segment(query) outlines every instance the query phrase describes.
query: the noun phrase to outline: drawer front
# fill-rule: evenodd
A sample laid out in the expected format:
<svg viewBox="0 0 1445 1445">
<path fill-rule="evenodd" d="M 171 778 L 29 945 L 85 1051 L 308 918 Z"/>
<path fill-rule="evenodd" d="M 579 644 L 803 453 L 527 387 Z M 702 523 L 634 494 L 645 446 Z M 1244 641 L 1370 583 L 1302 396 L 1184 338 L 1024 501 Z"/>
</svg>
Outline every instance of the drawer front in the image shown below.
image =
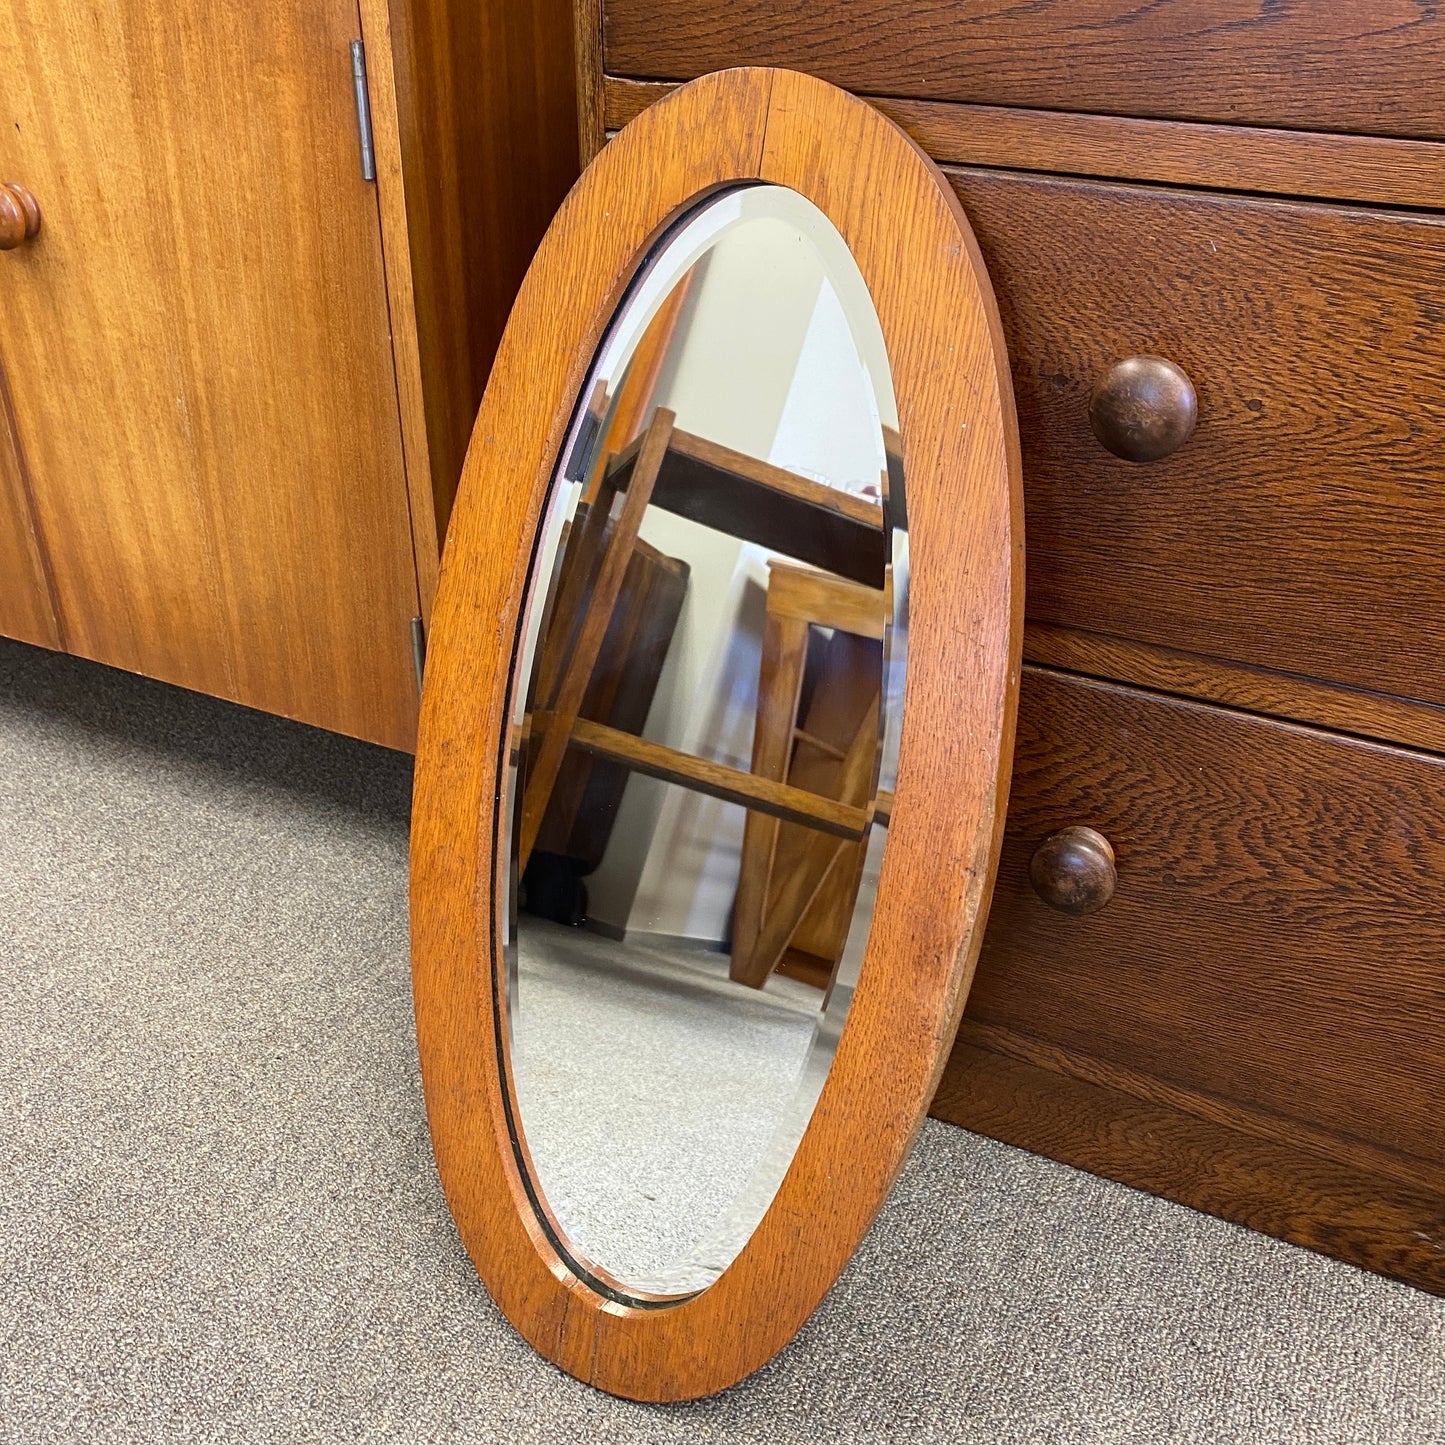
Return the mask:
<svg viewBox="0 0 1445 1445">
<path fill-rule="evenodd" d="M 1439 1163 L 1445 1155 L 1445 762 L 1284 724 L 1026 668 L 1007 836 L 986 939 L 966 1017 L 1237 1105 Z M 1118 890 L 1101 912 L 1069 917 L 1041 903 L 1028 880 L 1030 858 L 1046 835 L 1073 824 L 1092 825 L 1111 839 L 1117 854 Z"/>
<path fill-rule="evenodd" d="M 976 231 L 997 292 L 1013 364 L 1024 452 L 1029 558 L 1027 602 L 1030 617 L 1433 702 L 1445 702 L 1445 222 L 1428 217 L 961 169 L 949 173 Z M 1119 460 L 1097 442 L 1088 420 L 1089 391 L 1113 361 L 1152 352 L 1179 363 L 1198 389 L 1199 426 L 1178 452 L 1145 464 Z"/>
<path fill-rule="evenodd" d="M 603 33 L 605 69 L 615 75 L 678 80 L 737 65 L 771 65 L 803 70 L 862 94 L 1399 136 L 1445 136 L 1445 13 L 1414 0 L 1321 0 L 1263 7 L 1258 0 L 1179 0 L 1168 5 L 1141 5 L 1129 0 L 1051 0 L 1022 6 L 1014 0 L 849 0 L 845 3 L 799 5 L 778 0 L 605 0 Z"/>
</svg>

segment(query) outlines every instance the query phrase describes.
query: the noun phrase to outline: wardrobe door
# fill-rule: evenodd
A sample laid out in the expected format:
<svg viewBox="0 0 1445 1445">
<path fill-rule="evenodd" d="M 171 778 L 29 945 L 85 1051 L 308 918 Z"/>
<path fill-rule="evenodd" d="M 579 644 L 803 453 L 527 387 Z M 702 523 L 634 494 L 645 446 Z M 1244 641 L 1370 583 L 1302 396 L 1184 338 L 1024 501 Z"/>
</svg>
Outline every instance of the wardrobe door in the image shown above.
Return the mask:
<svg viewBox="0 0 1445 1445">
<path fill-rule="evenodd" d="M 25 186 L 41 213 L 38 234 L 0 256 L 1 347 L 40 545 L 49 557 L 60 630 L 72 652 L 396 747 L 412 743 L 416 702 L 409 622 L 418 611 L 375 189 L 362 175 L 349 45 L 360 32 L 355 0 L 258 0 L 157 6 L 150 0 L 10 0 L 0 11 L 0 180 Z"/>
</svg>

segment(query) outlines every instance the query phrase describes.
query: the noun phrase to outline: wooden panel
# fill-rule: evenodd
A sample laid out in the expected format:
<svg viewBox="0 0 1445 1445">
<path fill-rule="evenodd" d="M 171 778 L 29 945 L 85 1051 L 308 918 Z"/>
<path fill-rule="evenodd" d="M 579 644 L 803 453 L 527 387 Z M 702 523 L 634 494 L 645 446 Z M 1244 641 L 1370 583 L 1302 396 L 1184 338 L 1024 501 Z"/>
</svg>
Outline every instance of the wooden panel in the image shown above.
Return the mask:
<svg viewBox="0 0 1445 1445">
<path fill-rule="evenodd" d="M 1445 135 L 1445 14 L 1416 0 L 1315 0 L 1263 7 L 1258 0 L 1175 0 L 1166 6 L 1121 0 L 1048 0 L 1021 6 L 1014 0 L 853 0 L 847 5 L 788 5 L 776 0 L 607 0 L 604 35 L 606 71 L 625 76 L 679 80 L 731 65 L 770 65 L 802 70 L 856 92 L 1021 107 L 1421 137 Z"/>
<path fill-rule="evenodd" d="M 1137 685 L 1181 696 L 1221 703 L 1233 708 L 1313 724 L 1369 738 L 1445 753 L 1445 707 L 1413 702 L 1378 693 L 1321 683 L 1304 677 L 1226 662 L 1198 654 L 1033 622 L 1025 631 L 1025 658 L 1055 668 Z"/>
<path fill-rule="evenodd" d="M 825 485 L 691 434 L 676 432 L 664 458 L 651 499 L 654 506 L 721 533 L 735 537 L 881 591 L 889 555 L 881 503 Z M 620 491 L 628 490 L 641 438 L 610 466 L 607 480 Z"/>
<path fill-rule="evenodd" d="M 1426 217 L 975 171 L 951 173 L 995 282 L 1010 347 L 1025 455 L 1029 537 L 1028 609 L 1031 618 L 1437 703 L 1445 702 L 1445 551 L 1437 543 L 1445 522 L 1445 396 L 1439 385 L 1439 326 L 1445 306 L 1445 221 Z M 1175 455 L 1144 465 L 1105 453 L 1091 431 L 1086 409 L 1093 382 L 1115 359 L 1154 352 L 1178 361 L 1198 388 L 1200 420 L 1194 437 Z"/>
<path fill-rule="evenodd" d="M 1188 186 L 1417 207 L 1445 207 L 1445 161 L 1438 142 L 1210 125 L 870 96 L 869 100 L 939 162 L 1159 182 Z M 615 131 L 673 88 L 672 83 L 605 78 L 605 125 Z"/>
<path fill-rule="evenodd" d="M 611 618 L 579 712 L 582 717 L 636 737 L 642 734 L 686 594 L 689 572 L 686 561 L 666 557 L 644 542 L 635 543 L 616 610 Z M 536 850 L 566 857 L 582 865 L 580 872 L 591 872 L 602 862 L 631 773 L 628 767 L 570 749 L 562 764 L 535 844 Z M 575 559 L 574 540 L 581 530 L 575 523 L 569 534 L 562 571 Z M 538 635 L 547 636 L 546 619 Z"/>
<path fill-rule="evenodd" d="M 989 928 L 967 1016 L 975 1022 L 1017 1031 L 1111 1065 L 1275 1116 L 1286 1138 L 1292 1125 L 1445 1165 L 1445 1126 L 1439 1108 L 1445 1072 L 1445 761 L 1051 672 L 1026 667 L 1007 835 Z M 1026 876 L 1031 853 L 1047 835 L 1069 824 L 1088 824 L 1106 834 L 1117 852 L 1118 892 L 1102 912 L 1080 919 L 1051 910 L 1035 896 Z"/>
<path fill-rule="evenodd" d="M 81 0 L 19 0 L 0 11 L 0 60 L 8 77 L 0 105 L 0 172 L 29 184 L 45 214 L 38 240 L 5 258 L 4 358 L 68 644 L 79 654 L 398 747 L 413 740 L 416 698 L 408 638 L 417 603 L 374 190 L 361 176 L 348 47 L 358 25 L 354 0 L 263 0 L 255 5 L 178 10 L 127 0 L 99 7 Z"/>
<path fill-rule="evenodd" d="M 1268 1140 L 1177 1106 L 1075 1078 L 1054 1068 L 978 1046 L 965 1023 L 931 1108 L 934 1116 L 1378 1272 L 1445 1295 L 1445 1193 L 1315 1153 L 1285 1139 Z"/>
<path fill-rule="evenodd" d="M 418 525 L 418 565 L 428 617 L 438 557 L 473 423 L 497 345 L 525 269 L 558 205 L 580 170 L 570 0 L 360 0 L 377 130 L 378 176 L 393 321 L 398 333 L 398 369 Z"/>
<path fill-rule="evenodd" d="M 603 60 L 602 41 L 602 0 L 574 0 L 574 39 L 576 88 L 578 103 L 578 129 L 580 157 L 584 165 L 590 162 L 605 141 L 605 126 L 602 110 Z"/>
<path fill-rule="evenodd" d="M 17 448 L 4 373 L 0 369 L 0 634 L 56 649 L 61 643 L 41 550 L 35 534 L 23 460 Z"/>
</svg>

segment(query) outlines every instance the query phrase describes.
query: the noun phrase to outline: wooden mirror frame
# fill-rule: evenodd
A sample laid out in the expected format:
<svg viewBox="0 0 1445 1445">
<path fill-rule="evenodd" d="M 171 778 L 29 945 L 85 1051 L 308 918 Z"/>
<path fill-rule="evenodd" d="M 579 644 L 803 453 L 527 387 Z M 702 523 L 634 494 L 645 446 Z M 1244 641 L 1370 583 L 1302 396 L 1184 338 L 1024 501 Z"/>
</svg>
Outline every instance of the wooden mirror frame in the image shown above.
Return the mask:
<svg viewBox="0 0 1445 1445">
<path fill-rule="evenodd" d="M 906 135 L 867 104 L 817 80 L 787 71 L 739 69 L 702 77 L 656 104 L 607 144 L 563 204 L 527 275 L 504 336 L 471 440 L 446 550 L 432 626 L 417 757 L 411 859 L 413 974 L 420 1060 L 438 1170 L 462 1239 L 494 1300 L 534 1348 L 580 1380 L 634 1400 L 673 1401 L 714 1393 L 753 1372 L 792 1338 L 839 1275 L 886 1196 L 924 1116 L 955 1033 L 976 960 L 1001 842 L 1016 713 L 1022 627 L 1023 543 L 1019 449 L 1009 370 L 994 298 L 972 232 L 947 181 Z M 821 1097 L 775 1198 L 740 1254 L 710 1287 L 675 1304 L 639 1309 L 602 1295 L 573 1273 L 537 1220 L 510 1136 L 500 970 L 505 901 L 498 853 L 509 701 L 521 615 L 545 500 L 589 371 L 628 287 L 659 235 L 711 191 L 757 180 L 791 188 L 821 208 L 849 245 L 877 308 L 897 398 L 906 474 L 911 566 L 909 652 L 895 801 L 861 976 Z"/>
</svg>

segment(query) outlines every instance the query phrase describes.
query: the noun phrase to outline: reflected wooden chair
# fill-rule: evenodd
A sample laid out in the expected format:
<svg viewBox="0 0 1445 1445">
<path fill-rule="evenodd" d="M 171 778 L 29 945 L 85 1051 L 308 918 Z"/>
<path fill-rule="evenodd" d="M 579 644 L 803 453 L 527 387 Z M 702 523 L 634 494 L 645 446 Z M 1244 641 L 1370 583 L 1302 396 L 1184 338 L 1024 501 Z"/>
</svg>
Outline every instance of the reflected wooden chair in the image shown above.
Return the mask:
<svg viewBox="0 0 1445 1445">
<path fill-rule="evenodd" d="M 658 407 L 643 434 L 605 466 L 543 630 L 526 728 L 526 766 L 519 825 L 520 868 L 529 862 L 567 748 L 579 748 L 642 773 L 739 805 L 758 814 L 854 844 L 864 837 L 870 814 L 863 802 L 846 801 L 756 770 L 746 771 L 703 759 L 580 716 L 580 709 L 649 504 L 809 565 L 793 571 L 842 585 L 858 613 L 871 609 L 881 635 L 887 555 L 880 502 L 834 489 L 676 429 L 674 413 Z"/>
<path fill-rule="evenodd" d="M 770 563 L 751 770 L 756 776 L 788 783 L 864 811 L 869 806 L 878 759 L 884 633 L 891 606 L 891 589 L 880 590 L 785 562 Z M 842 952 L 862 870 L 867 840 L 832 837 L 757 812 L 746 819 L 733 926 L 730 975 L 735 981 L 759 988 L 780 965 L 820 987 L 828 982 Z M 811 650 L 814 675 L 806 716 L 799 717 Z"/>
</svg>

